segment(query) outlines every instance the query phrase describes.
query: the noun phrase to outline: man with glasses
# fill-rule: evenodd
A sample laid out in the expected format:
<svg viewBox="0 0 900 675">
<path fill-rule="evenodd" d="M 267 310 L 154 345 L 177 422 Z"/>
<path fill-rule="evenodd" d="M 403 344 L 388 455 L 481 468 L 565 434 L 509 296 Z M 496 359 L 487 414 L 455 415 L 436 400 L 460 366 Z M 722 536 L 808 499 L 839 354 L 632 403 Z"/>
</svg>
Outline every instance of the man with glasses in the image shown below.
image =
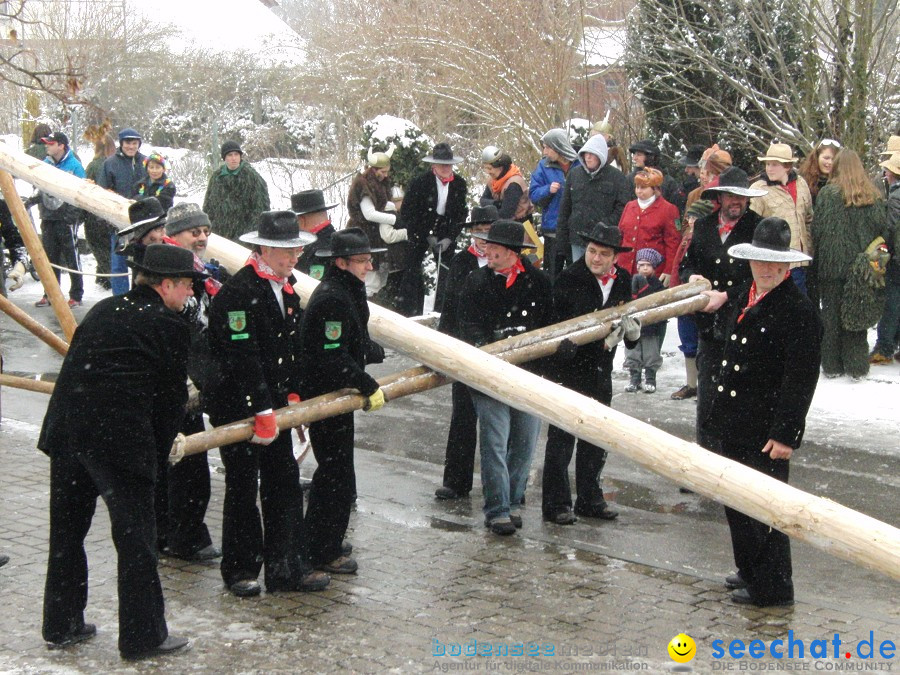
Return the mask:
<svg viewBox="0 0 900 675">
<path fill-rule="evenodd" d="M 354 388 L 368 399 L 364 410 L 373 411 L 383 407 L 384 396 L 376 380 L 365 372 L 365 365 L 383 362 L 384 350 L 369 337 L 367 326 L 369 315 L 365 285 L 366 275 L 373 269 L 372 256 L 385 250 L 371 247 L 368 237 L 361 228 L 351 227 L 332 234 L 330 248 L 317 250 L 317 257 L 333 260 L 321 282 L 312 294 L 304 314 L 300 336 L 301 395 L 307 399 L 344 388 Z M 358 568 L 357 562 L 349 556 L 352 548 L 343 542 L 356 489 L 353 458 L 354 438 L 354 413 L 347 413 L 311 423 L 310 438 L 318 466 L 314 474 L 306 517 L 306 524 L 310 539 L 310 555 L 313 565 L 332 574 L 353 574 Z"/>
</svg>

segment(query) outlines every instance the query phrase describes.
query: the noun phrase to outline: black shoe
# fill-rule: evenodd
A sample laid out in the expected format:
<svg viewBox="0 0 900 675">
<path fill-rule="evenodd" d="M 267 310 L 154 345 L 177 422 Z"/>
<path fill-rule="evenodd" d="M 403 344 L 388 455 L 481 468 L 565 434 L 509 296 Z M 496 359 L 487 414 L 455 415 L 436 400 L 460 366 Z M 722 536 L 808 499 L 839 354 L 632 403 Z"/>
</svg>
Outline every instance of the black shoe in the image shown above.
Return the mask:
<svg viewBox="0 0 900 675">
<path fill-rule="evenodd" d="M 516 529 L 521 529 L 523 525 L 523 521 L 521 515 L 515 514 L 510 514 L 510 519 Z"/>
<path fill-rule="evenodd" d="M 270 582 L 266 583 L 266 593 L 291 592 L 315 592 L 323 590 L 330 584 L 331 579 L 329 575 L 319 571 L 310 571 L 298 581 Z"/>
<path fill-rule="evenodd" d="M 332 574 L 355 574 L 358 569 L 358 562 L 347 556 L 343 555 L 327 563 L 318 565 L 316 569 Z"/>
<path fill-rule="evenodd" d="M 588 518 L 595 518 L 605 520 L 613 520 L 617 518 L 620 513 L 609 508 L 607 504 L 603 504 L 596 504 L 585 507 L 575 507 L 574 512 L 576 515 Z"/>
<path fill-rule="evenodd" d="M 463 498 L 469 495 L 466 493 L 460 493 L 451 488 L 444 486 L 442 486 L 435 491 L 435 497 L 439 500 L 454 500 Z"/>
<path fill-rule="evenodd" d="M 9 562 L 10 558 L 6 555 L 0 555 L 0 567 L 1 567 L 5 565 Z"/>
<path fill-rule="evenodd" d="M 573 512 L 568 509 L 557 512 L 553 514 L 545 514 L 544 519 L 545 521 L 560 525 L 570 525 L 575 523 L 577 519 Z"/>
<path fill-rule="evenodd" d="M 220 549 L 211 544 L 199 550 L 189 554 L 183 554 L 169 549 L 165 552 L 169 556 L 192 562 L 206 562 L 220 558 L 223 555 Z"/>
<path fill-rule="evenodd" d="M 247 579 L 238 581 L 228 586 L 230 592 L 237 597 L 254 597 L 260 595 L 261 591 L 261 587 L 257 580 L 253 579 Z"/>
<path fill-rule="evenodd" d="M 122 658 L 126 660 L 137 660 L 172 654 L 180 651 L 184 652 L 189 650 L 191 646 L 191 642 L 188 638 L 172 636 L 170 634 L 164 641 L 154 648 L 145 651 L 132 654 L 122 654 Z"/>
<path fill-rule="evenodd" d="M 349 556 L 352 554 L 353 548 L 352 544 L 344 540 L 341 545 L 341 552 L 342 556 Z"/>
<path fill-rule="evenodd" d="M 734 603 L 742 605 L 751 605 L 759 607 L 786 607 L 794 605 L 794 599 L 774 600 L 764 602 L 754 601 L 750 595 L 749 591 L 745 588 L 741 588 L 733 591 L 731 598 Z"/>
<path fill-rule="evenodd" d="M 493 534 L 501 536 L 509 536 L 516 533 L 516 528 L 512 521 L 509 517 L 498 517 L 493 519 L 485 521 L 485 526 L 489 528 Z"/>
<path fill-rule="evenodd" d="M 746 583 L 740 575 L 741 574 L 736 573 L 736 574 L 726 576 L 724 584 L 727 589 L 732 590 L 741 589 L 746 588 Z"/>
<path fill-rule="evenodd" d="M 65 648 L 88 640 L 94 637 L 97 631 L 94 624 L 85 623 L 81 629 L 72 632 L 57 640 L 53 640 L 47 641 L 47 647 L 52 650 Z"/>
</svg>

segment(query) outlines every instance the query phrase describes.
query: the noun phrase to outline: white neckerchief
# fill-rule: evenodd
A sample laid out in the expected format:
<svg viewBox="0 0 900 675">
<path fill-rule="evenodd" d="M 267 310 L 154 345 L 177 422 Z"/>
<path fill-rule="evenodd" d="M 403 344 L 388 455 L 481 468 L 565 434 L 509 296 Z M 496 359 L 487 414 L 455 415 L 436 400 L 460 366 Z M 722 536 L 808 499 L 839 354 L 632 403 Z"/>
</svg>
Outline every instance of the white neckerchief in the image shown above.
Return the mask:
<svg viewBox="0 0 900 675">
<path fill-rule="evenodd" d="M 643 200 L 639 198 L 637 200 L 639 207 L 643 210 L 647 208 L 652 204 L 653 204 L 657 197 L 658 196 L 654 194 L 651 198 L 647 200 Z"/>
<path fill-rule="evenodd" d="M 285 318 L 285 308 L 282 288 L 282 284 L 272 280 L 269 280 L 269 282 L 279 306 L 282 314 L 282 317 Z"/>
<path fill-rule="evenodd" d="M 437 185 L 437 196 L 436 213 L 441 216 L 445 215 L 447 201 L 449 189 L 449 183 L 444 184 L 437 175 L 433 175 Z"/>
</svg>

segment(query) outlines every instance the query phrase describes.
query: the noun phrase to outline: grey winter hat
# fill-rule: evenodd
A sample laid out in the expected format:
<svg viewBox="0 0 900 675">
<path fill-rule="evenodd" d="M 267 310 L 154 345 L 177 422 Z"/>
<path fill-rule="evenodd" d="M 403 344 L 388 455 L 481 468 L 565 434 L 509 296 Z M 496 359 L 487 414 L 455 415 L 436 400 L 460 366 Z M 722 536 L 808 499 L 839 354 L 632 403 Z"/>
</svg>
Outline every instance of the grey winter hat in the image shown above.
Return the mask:
<svg viewBox="0 0 900 675">
<path fill-rule="evenodd" d="M 207 227 L 211 228 L 211 223 L 207 214 L 203 212 L 200 206 L 195 203 L 185 202 L 174 205 L 168 210 L 166 226 L 166 234 L 170 236 L 177 234 L 184 231 L 200 227 Z"/>
<path fill-rule="evenodd" d="M 790 248 L 791 232 L 789 224 L 783 219 L 775 217 L 770 217 L 760 220 L 754 231 L 752 242 L 735 245 L 728 249 L 728 255 L 736 258 L 764 262 L 780 262 L 784 263 L 805 262 L 812 259 L 809 255 Z"/>
<path fill-rule="evenodd" d="M 542 143 L 556 152 L 566 161 L 571 162 L 575 160 L 578 155 L 569 140 L 566 132 L 560 128 L 552 128 L 541 137 Z"/>
</svg>

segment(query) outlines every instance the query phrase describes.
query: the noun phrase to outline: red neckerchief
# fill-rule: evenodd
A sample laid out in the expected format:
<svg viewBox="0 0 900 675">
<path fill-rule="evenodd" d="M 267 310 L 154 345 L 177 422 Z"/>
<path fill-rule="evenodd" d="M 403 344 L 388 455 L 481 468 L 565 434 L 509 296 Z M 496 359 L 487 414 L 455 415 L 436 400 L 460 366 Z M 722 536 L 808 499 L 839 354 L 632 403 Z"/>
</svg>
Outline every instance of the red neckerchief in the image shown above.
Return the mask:
<svg viewBox="0 0 900 675">
<path fill-rule="evenodd" d="M 513 285 L 519 273 L 524 273 L 524 267 L 520 259 L 517 259 L 515 263 L 511 267 L 500 270 L 498 270 L 498 273 L 506 277 L 506 282 L 505 287 L 508 289 Z"/>
<path fill-rule="evenodd" d="M 221 282 L 211 277 L 204 279 L 204 286 L 207 293 L 210 297 L 214 297 L 221 288 L 222 284 Z M 205 263 L 192 250 L 193 258 L 193 267 L 195 271 L 202 272 L 206 272 Z M 177 241 L 167 235 L 163 235 L 163 242 L 167 244 L 182 247 Z"/>
<path fill-rule="evenodd" d="M 789 180 L 789 181 L 784 187 L 784 188 L 792 198 L 793 201 L 796 205 L 797 199 L 797 180 Z"/>
<path fill-rule="evenodd" d="M 327 220 L 316 226 L 307 232 L 311 234 L 316 234 L 325 228 L 329 225 L 331 225 L 330 219 Z"/>
<path fill-rule="evenodd" d="M 748 302 L 737 319 L 738 323 L 740 323 L 748 310 L 761 301 L 770 291 L 767 291 L 761 294 L 757 294 L 757 289 L 755 281 L 751 285 L 748 297 Z M 789 270 L 785 275 L 785 280 L 790 274 Z"/>
<path fill-rule="evenodd" d="M 440 180 L 443 185 L 446 185 L 453 181 L 455 177 L 455 173 L 451 173 L 450 177 L 446 179 L 443 178 L 438 175 L 434 170 L 432 167 L 432 171 L 437 179 Z"/>
<path fill-rule="evenodd" d="M 485 254 L 477 249 L 473 243 L 468 247 L 467 251 L 477 258 L 486 258 Z"/>
<path fill-rule="evenodd" d="M 603 285 L 607 284 L 608 282 L 617 278 L 617 275 L 615 267 L 612 267 L 610 271 L 602 275 L 599 279 L 600 283 Z"/>
<path fill-rule="evenodd" d="M 718 230 L 720 238 L 723 236 L 727 237 L 735 227 L 739 219 L 729 223 L 723 223 L 720 214 Z"/>
<path fill-rule="evenodd" d="M 290 294 L 296 293 L 290 283 L 288 283 L 288 278 L 277 276 L 272 269 L 262 258 L 259 253 L 255 252 L 250 255 L 245 265 L 252 266 L 259 277 L 273 281 L 281 285 L 285 293 Z"/>
</svg>

